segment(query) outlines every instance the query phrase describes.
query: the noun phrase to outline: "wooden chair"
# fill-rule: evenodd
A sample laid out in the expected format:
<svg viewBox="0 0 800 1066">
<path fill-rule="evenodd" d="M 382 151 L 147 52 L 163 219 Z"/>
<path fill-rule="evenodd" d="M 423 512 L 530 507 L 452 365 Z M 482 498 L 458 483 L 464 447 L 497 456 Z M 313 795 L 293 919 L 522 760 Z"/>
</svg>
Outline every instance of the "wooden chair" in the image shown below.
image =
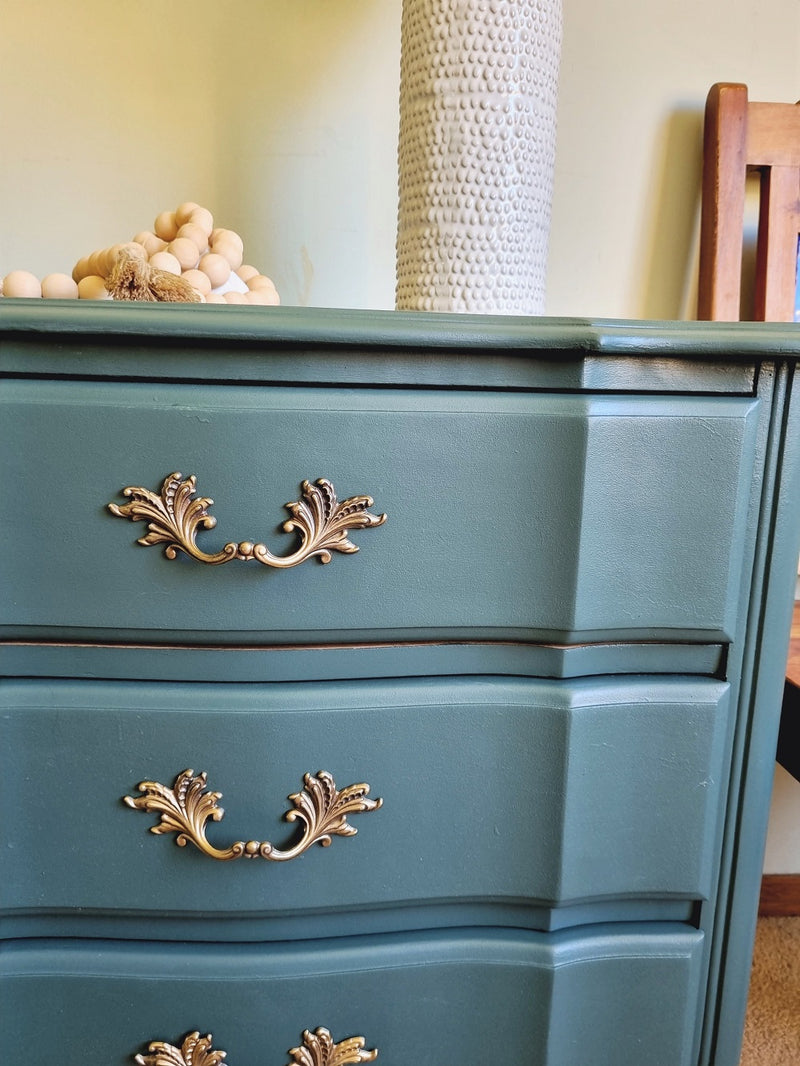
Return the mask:
<svg viewBox="0 0 800 1066">
<path fill-rule="evenodd" d="M 750 102 L 745 84 L 719 83 L 712 86 L 706 101 L 698 301 L 698 318 L 706 320 L 739 320 L 740 314 L 746 179 L 748 172 L 757 171 L 760 175 L 760 194 L 754 292 L 754 320 L 792 321 L 794 317 L 798 243 L 800 228 L 800 106 L 795 104 Z"/>
<path fill-rule="evenodd" d="M 757 172 L 759 179 L 759 201 L 752 317 L 758 321 L 794 321 L 795 313 L 800 215 L 800 104 L 750 102 L 745 84 L 716 83 L 708 93 L 705 113 L 698 302 L 699 320 L 739 320 L 742 300 L 742 274 L 747 173 Z M 800 634 L 795 626 L 782 710 L 777 760 L 800 781 Z"/>
<path fill-rule="evenodd" d="M 800 782 L 800 604 L 796 604 L 791 634 L 789 658 L 786 677 L 777 752 L 777 761 L 796 779 Z"/>
</svg>

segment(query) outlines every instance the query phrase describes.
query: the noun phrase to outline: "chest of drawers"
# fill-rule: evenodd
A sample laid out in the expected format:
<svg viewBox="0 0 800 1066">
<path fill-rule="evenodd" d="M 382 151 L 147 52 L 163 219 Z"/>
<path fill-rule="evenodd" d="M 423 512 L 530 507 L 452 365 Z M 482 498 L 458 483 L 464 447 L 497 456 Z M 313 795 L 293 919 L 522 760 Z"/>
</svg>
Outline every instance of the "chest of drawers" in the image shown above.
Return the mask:
<svg viewBox="0 0 800 1066">
<path fill-rule="evenodd" d="M 1 1005 L 4 1054 L 33 1066 L 57 1059 L 65 1066 L 217 1066 L 224 1048 L 231 1066 L 432 1060 L 445 1066 L 477 1066 L 500 1056 L 535 1066 L 735 1066 L 741 1034 L 800 526 L 795 332 L 790 327 L 624 324 L 272 309 L 0 303 L 0 491 L 3 500 L 0 617 Z"/>
</svg>

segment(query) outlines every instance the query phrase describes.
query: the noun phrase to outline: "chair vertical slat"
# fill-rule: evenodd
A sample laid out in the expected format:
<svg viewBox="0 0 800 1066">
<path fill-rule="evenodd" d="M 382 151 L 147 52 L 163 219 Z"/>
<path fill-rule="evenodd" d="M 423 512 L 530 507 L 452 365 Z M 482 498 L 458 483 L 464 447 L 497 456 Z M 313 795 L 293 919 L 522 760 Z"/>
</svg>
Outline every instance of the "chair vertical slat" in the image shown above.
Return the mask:
<svg viewBox="0 0 800 1066">
<path fill-rule="evenodd" d="M 747 124 L 747 86 L 736 84 L 719 84 L 712 87 L 707 99 L 705 117 L 698 306 L 698 318 L 705 320 L 735 320 L 739 319 L 745 195 Z"/>
<path fill-rule="evenodd" d="M 770 166 L 762 172 L 755 282 L 755 319 L 766 321 L 792 321 L 794 317 L 798 242 L 800 230 L 800 171 L 792 166 Z"/>
</svg>

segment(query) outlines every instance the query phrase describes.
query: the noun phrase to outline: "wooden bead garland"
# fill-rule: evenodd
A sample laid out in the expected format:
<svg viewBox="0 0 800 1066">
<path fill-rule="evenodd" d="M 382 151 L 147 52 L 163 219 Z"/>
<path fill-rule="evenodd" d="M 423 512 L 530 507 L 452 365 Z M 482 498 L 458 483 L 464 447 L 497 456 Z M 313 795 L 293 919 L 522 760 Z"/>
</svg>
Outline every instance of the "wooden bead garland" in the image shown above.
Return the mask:
<svg viewBox="0 0 800 1066">
<path fill-rule="evenodd" d="M 13 270 L 0 279 L 0 296 L 13 297 L 63 299 L 105 299 L 279 305 L 280 299 L 273 282 L 252 265 L 244 264 L 244 241 L 234 230 L 214 226 L 213 216 L 208 209 L 194 202 L 185 202 L 172 211 L 158 213 L 151 230 L 140 231 L 132 240 L 90 253 L 77 261 L 70 275 L 53 273 L 41 280 L 26 270 Z"/>
</svg>

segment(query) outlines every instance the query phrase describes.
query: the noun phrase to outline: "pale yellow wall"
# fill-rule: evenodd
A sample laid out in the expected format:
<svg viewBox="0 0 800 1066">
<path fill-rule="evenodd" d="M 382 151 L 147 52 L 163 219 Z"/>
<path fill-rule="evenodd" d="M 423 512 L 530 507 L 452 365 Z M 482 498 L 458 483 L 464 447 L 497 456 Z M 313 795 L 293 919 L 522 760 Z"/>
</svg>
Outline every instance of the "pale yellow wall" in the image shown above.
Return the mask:
<svg viewBox="0 0 800 1066">
<path fill-rule="evenodd" d="M 41 274 L 70 269 L 78 257 L 149 227 L 156 213 L 189 198 L 212 208 L 218 223 L 242 233 L 247 259 L 274 278 L 285 303 L 371 307 L 393 306 L 400 0 L 131 0 L 126 4 L 97 0 L 1 0 L 0 25 L 0 276 L 17 266 Z M 692 314 L 702 104 L 708 87 L 716 80 L 744 80 L 756 99 L 800 98 L 800 5 L 794 0 L 565 0 L 565 25 L 547 308 L 550 314 L 615 317 L 679 317 Z M 800 784 L 779 775 L 766 868 L 775 871 L 800 869 Z"/>
<path fill-rule="evenodd" d="M 700 175 L 702 106 L 709 86 L 717 81 L 742 81 L 750 86 L 752 99 L 795 101 L 800 95 L 800 5 L 790 0 L 564 0 L 565 26 L 559 111 L 559 133 L 548 284 L 548 314 L 659 318 L 692 317 L 698 184 Z"/>
<path fill-rule="evenodd" d="M 765 856 L 764 869 L 771 873 L 791 873 L 800 872 L 800 784 L 778 765 L 775 773 L 773 798 Z"/>
<path fill-rule="evenodd" d="M 230 15 L 225 38 L 229 69 L 221 142 L 219 210 L 245 238 L 257 266 L 272 277 L 286 302 L 325 306 L 392 307 L 394 299 L 400 4 L 394 0 L 265 0 L 261 3 L 229 5 L 231 11 L 251 10 L 244 33 Z"/>
<path fill-rule="evenodd" d="M 215 3 L 106 3 L 96 0 L 68 3 L 57 0 L 2 0 L 0 16 L 0 273 L 19 267 L 40 274 L 68 270 L 84 253 L 132 237 L 136 231 L 150 226 L 157 211 L 186 199 L 216 199 L 218 190 L 218 155 L 216 139 L 220 68 L 211 62 L 218 19 Z"/>
<path fill-rule="evenodd" d="M 125 4 L 96 0 L 1 0 L 0 19 L 0 277 L 15 267 L 42 274 L 70 269 L 83 254 L 130 237 L 152 224 L 156 214 L 189 199 L 210 207 L 219 225 L 238 230 L 245 241 L 246 259 L 274 278 L 286 303 L 391 307 L 393 294 L 400 5 L 392 0 L 138 0 Z"/>
<path fill-rule="evenodd" d="M 247 258 L 275 279 L 286 303 L 390 308 L 393 302 L 400 0 L 136 0 L 126 5 L 94 0 L 4 0 L 0 9 L 0 274 L 18 266 L 40 273 L 70 268 L 82 254 L 148 227 L 157 212 L 189 198 L 211 206 L 220 224 L 237 229 L 245 239 Z M 692 313 L 702 103 L 714 80 L 745 80 L 756 98 L 785 100 L 800 96 L 800 7 L 795 0 L 566 0 L 555 192 L 548 284 L 547 313 L 615 317 L 680 317 Z"/>
</svg>

